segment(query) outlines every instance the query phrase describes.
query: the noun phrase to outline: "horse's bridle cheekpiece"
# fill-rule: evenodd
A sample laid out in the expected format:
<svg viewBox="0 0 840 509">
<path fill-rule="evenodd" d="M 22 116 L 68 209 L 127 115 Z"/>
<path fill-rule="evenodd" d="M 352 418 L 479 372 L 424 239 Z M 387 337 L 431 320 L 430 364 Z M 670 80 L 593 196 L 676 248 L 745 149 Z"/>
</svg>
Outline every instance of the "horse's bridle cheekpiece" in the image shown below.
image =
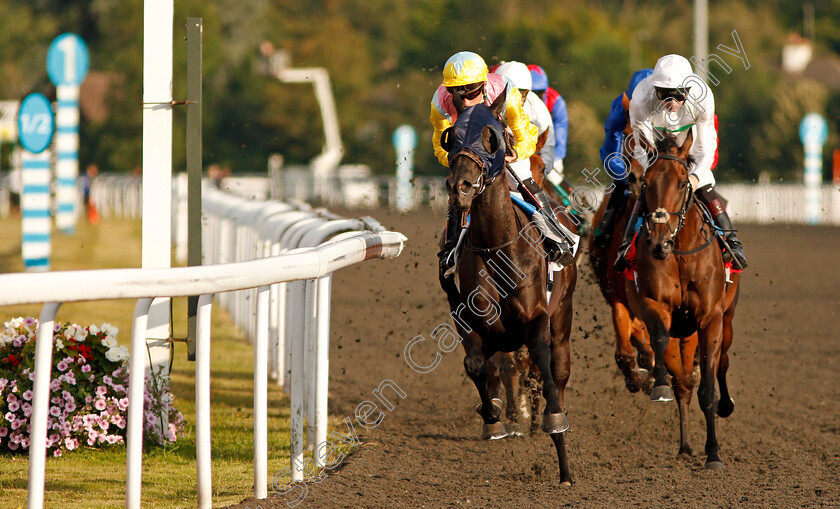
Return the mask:
<svg viewBox="0 0 840 509">
<path fill-rule="evenodd" d="M 446 130 L 442 136 L 441 145 L 449 154 L 448 158 L 450 169 L 454 160 L 459 157 L 467 157 L 477 164 L 481 172 L 475 183 L 471 183 L 471 188 L 478 189 L 477 194 L 481 194 L 488 184 L 492 183 L 495 179 L 504 170 L 505 145 L 500 122 L 495 117 L 490 109 L 484 105 L 478 105 L 464 110 L 458 117 L 454 125 Z M 482 136 L 483 127 L 488 127 L 494 131 L 499 145 L 494 153 L 489 153 L 483 145 Z M 464 194 L 463 190 L 458 191 Z"/>
<path fill-rule="evenodd" d="M 668 224 L 668 219 L 672 216 L 678 216 L 679 220 L 676 228 L 672 230 L 669 238 L 674 239 L 684 225 L 686 214 L 692 204 L 694 196 L 692 192 L 692 187 L 690 179 L 686 178 L 685 183 L 685 190 L 682 200 L 682 204 L 678 212 L 669 212 L 664 208 L 660 207 L 655 210 L 644 215 L 644 222 L 645 228 L 649 234 L 651 229 L 650 223 L 657 224 Z M 661 159 L 674 160 L 680 162 L 688 172 L 690 167 L 686 161 L 673 155 L 660 153 L 656 158 Z M 647 185 L 643 182 L 640 196 L 642 196 Z"/>
</svg>

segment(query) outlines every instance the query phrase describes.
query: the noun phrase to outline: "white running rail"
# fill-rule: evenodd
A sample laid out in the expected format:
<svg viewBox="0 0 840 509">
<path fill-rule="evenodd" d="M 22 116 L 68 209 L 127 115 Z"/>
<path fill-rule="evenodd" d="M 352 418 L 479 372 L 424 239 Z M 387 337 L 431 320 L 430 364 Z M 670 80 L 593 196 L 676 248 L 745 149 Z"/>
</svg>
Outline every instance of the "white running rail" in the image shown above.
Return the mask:
<svg viewBox="0 0 840 509">
<path fill-rule="evenodd" d="M 52 360 L 53 324 L 57 310 L 62 302 L 114 299 L 137 299 L 132 329 L 128 413 L 126 508 L 140 508 L 142 460 L 142 418 L 145 362 L 145 339 L 148 310 L 153 298 L 200 295 L 197 318 L 196 347 L 196 439 L 198 508 L 212 507 L 211 474 L 210 398 L 210 307 L 213 294 L 257 288 L 255 329 L 254 458 L 255 498 L 267 497 L 267 384 L 270 319 L 269 294 L 271 286 L 280 283 L 305 280 L 329 281 L 329 274 L 338 269 L 372 258 L 392 258 L 400 255 L 406 238 L 401 233 L 384 231 L 351 233 L 314 247 L 303 247 L 287 251 L 282 255 L 253 260 L 203 266 L 162 269 L 118 269 L 0 275 L 0 287 L 16 289 L 0 295 L 0 305 L 43 303 L 36 347 L 33 409 L 30 450 L 28 508 L 35 509 L 43 508 L 46 455 L 47 421 Z M 305 353 L 313 348 L 319 361 L 328 355 L 323 346 L 306 343 L 313 338 L 296 333 L 291 345 L 293 390 L 292 395 L 292 452 L 302 455 L 303 417 L 303 367 L 316 359 L 305 359 Z M 329 294 L 320 293 L 313 305 L 326 306 L 313 309 L 316 315 L 328 314 Z M 317 384 L 326 397 L 326 380 L 319 380 Z M 327 373 L 322 365 L 316 369 L 323 378 Z M 315 287 L 315 282 L 306 282 L 308 286 Z M 292 472 L 296 471 L 293 455 Z"/>
</svg>

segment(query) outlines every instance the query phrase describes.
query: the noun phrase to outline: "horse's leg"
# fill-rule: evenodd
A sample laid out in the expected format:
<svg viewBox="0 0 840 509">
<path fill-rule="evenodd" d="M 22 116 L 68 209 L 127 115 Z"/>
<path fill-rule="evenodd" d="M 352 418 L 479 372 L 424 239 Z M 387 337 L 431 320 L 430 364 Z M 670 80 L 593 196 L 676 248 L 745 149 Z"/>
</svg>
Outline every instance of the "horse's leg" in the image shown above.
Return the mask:
<svg viewBox="0 0 840 509">
<path fill-rule="evenodd" d="M 492 439 L 503 438 L 506 434 L 504 426 L 499 419 L 501 412 L 500 405 L 492 401 L 487 386 L 488 373 L 485 355 L 482 350 L 482 339 L 474 332 L 470 332 L 462 343 L 466 353 L 464 360 L 464 368 L 478 390 L 481 402 L 480 406 L 476 409 L 484 421 L 482 439 Z"/>
<path fill-rule="evenodd" d="M 571 293 L 565 300 L 560 303 L 552 318 L 552 335 L 551 350 L 552 358 L 551 367 L 557 389 L 558 402 L 563 412 L 563 416 L 566 428 L 568 428 L 568 422 L 565 418 L 565 405 L 564 394 L 570 375 L 570 339 L 572 319 L 572 306 Z M 568 462 L 565 440 L 565 433 L 556 433 L 551 435 L 557 452 L 560 474 L 561 485 L 568 485 L 573 482 Z"/>
<path fill-rule="evenodd" d="M 722 313 L 710 317 L 706 326 L 699 329 L 701 379 L 698 391 L 698 399 L 706 420 L 706 438 L 705 451 L 707 456 L 706 469 L 720 469 L 724 466 L 719 456 L 719 445 L 716 437 L 715 422 L 715 381 L 717 377 L 718 367 L 721 355 L 723 322 Z"/>
<path fill-rule="evenodd" d="M 616 338 L 616 343 L 615 360 L 624 377 L 627 389 L 632 393 L 638 392 L 641 388 L 644 382 L 641 375 L 636 368 L 635 357 L 635 352 L 631 342 L 632 328 L 632 318 L 627 308 L 623 303 L 616 300 L 611 303 L 613 325 Z"/>
<path fill-rule="evenodd" d="M 508 421 L 508 429 L 509 435 L 518 436 L 523 436 L 519 421 L 520 416 L 518 407 L 522 390 L 520 382 L 520 376 L 517 364 L 515 360 L 516 353 L 499 353 L 501 382 L 505 389 L 506 409 L 506 417 Z"/>
<path fill-rule="evenodd" d="M 527 396 L 530 400 L 530 434 L 536 434 L 540 426 L 541 385 L 539 368 L 529 359 L 528 373 L 525 379 L 525 384 Z"/>
<path fill-rule="evenodd" d="M 665 305 L 647 297 L 642 307 L 645 323 L 649 332 L 651 345 L 655 358 L 655 364 L 653 369 L 654 385 L 650 397 L 651 401 L 673 401 L 673 393 L 667 382 L 667 369 L 665 361 L 665 353 L 670 341 L 669 331 L 671 324 L 671 314 Z"/>
<path fill-rule="evenodd" d="M 504 362 L 504 352 L 497 352 L 486 360 L 487 370 L 487 387 L 490 400 L 497 399 L 501 400 L 501 390 L 504 384 L 503 382 L 502 365 Z"/>
<path fill-rule="evenodd" d="M 543 414 L 542 431 L 549 433 L 560 433 L 568 430 L 568 422 L 565 416 L 557 384 L 554 380 L 560 375 L 552 370 L 554 351 L 554 345 L 550 341 L 549 318 L 547 313 L 543 313 L 530 323 L 526 329 L 526 343 L 532 360 L 539 368 L 543 385 L 543 396 L 546 401 L 546 407 Z M 566 362 L 565 380 L 568 381 L 568 358 Z M 558 364 L 557 369 L 563 369 Z"/>
<path fill-rule="evenodd" d="M 689 421 L 688 417 L 694 382 L 692 375 L 694 357 L 697 346 L 696 334 L 686 338 L 672 338 L 666 351 L 665 359 L 668 370 L 672 373 L 676 399 L 680 420 L 680 445 L 678 455 L 692 456 L 693 452 L 689 442 Z"/>
<path fill-rule="evenodd" d="M 654 362 L 654 354 L 651 348 L 648 334 L 643 322 L 637 318 L 633 320 L 632 324 L 631 341 L 637 352 L 637 360 L 640 367 L 650 372 L 653 370 Z"/>
<path fill-rule="evenodd" d="M 723 418 L 730 416 L 734 410 L 734 403 L 728 391 L 728 387 L 726 377 L 729 365 L 728 351 L 732 343 L 733 339 L 732 319 L 734 314 L 734 308 L 725 312 L 723 319 L 722 342 L 720 359 L 720 363 L 718 368 L 717 377 L 720 393 L 720 399 L 717 405 L 717 415 Z"/>
</svg>

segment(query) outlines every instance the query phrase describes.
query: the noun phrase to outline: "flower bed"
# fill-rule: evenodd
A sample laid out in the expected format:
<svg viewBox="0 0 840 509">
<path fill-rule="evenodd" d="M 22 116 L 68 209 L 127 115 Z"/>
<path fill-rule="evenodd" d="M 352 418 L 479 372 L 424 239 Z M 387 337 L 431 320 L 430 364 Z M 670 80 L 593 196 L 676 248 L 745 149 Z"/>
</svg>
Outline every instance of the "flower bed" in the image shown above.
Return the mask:
<svg viewBox="0 0 840 509">
<path fill-rule="evenodd" d="M 116 343 L 117 329 L 109 324 L 81 326 L 67 322 L 54 324 L 53 378 L 50 384 L 50 403 L 48 423 L 47 451 L 56 457 L 83 446 L 124 443 L 126 434 L 128 399 L 128 349 Z M 16 318 L 8 322 L 0 335 L 0 450 L 22 452 L 28 450 L 32 408 L 35 346 L 38 321 L 33 318 Z M 174 442 L 183 427 L 184 418 L 174 407 L 166 378 L 158 376 L 147 377 L 144 401 L 144 441 L 161 445 Z M 168 410 L 168 425 L 164 428 L 162 415 Z"/>
</svg>

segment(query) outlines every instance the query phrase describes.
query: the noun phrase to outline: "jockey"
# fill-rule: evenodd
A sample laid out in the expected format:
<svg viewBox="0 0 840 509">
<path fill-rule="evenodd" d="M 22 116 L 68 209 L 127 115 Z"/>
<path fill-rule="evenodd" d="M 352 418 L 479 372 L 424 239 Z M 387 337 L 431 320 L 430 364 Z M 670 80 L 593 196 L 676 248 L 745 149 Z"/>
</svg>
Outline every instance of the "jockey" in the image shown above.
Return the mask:
<svg viewBox="0 0 840 509">
<path fill-rule="evenodd" d="M 629 122 L 629 108 L 634 90 L 639 83 L 653 73 L 653 69 L 641 69 L 632 75 L 627 90 L 613 100 L 609 115 L 604 125 L 605 135 L 605 140 L 600 150 L 600 157 L 615 186 L 609 196 L 606 208 L 602 219 L 594 235 L 595 244 L 602 247 L 608 245 L 617 213 L 624 207 L 628 193 L 627 176 L 630 170 L 626 166 L 623 151 L 626 130 Z"/>
<path fill-rule="evenodd" d="M 483 103 L 489 105 L 500 95 L 504 93 L 507 98 L 505 106 L 504 121 L 513 133 L 514 143 L 512 149 L 513 154 L 505 157 L 506 162 L 512 162 L 518 159 L 529 159 L 534 152 L 537 140 L 537 127 L 531 124 L 523 110 L 520 91 L 499 74 L 489 74 L 484 60 L 478 55 L 472 52 L 463 51 L 455 54 L 447 60 L 443 72 L 443 83 L 438 88 L 432 97 L 430 120 L 433 127 L 432 142 L 435 154 L 441 163 L 448 168 L 448 155 L 441 145 L 441 134 L 456 121 L 457 115 L 452 97 L 452 93 L 457 93 L 468 107 Z M 461 214 L 450 206 L 447 216 L 447 225 L 444 246 L 439 255 L 442 272 L 454 264 L 454 259 L 449 255 L 456 245 L 461 227 Z"/>
<path fill-rule="evenodd" d="M 546 141 L 539 154 L 549 172 L 553 165 L 555 151 L 554 144 L 554 126 L 548 109 L 539 97 L 531 91 L 532 83 L 531 74 L 526 65 L 520 62 L 513 61 L 502 63 L 494 72 L 505 77 L 520 91 L 523 108 L 531 123 L 537 127 L 538 137 L 546 134 Z M 510 168 L 523 184 L 518 189 L 523 198 L 533 203 L 542 214 L 551 218 L 544 223 L 548 231 L 543 231 L 547 240 L 551 241 L 548 249 L 550 258 L 566 266 L 573 262 L 573 252 L 571 245 L 564 232 L 555 226 L 558 222 L 547 194 L 533 178 L 530 159 L 521 159 L 510 164 Z M 514 179 L 509 177 L 512 184 Z"/>
<path fill-rule="evenodd" d="M 724 255 L 728 262 L 731 257 L 736 268 L 744 269 L 748 266 L 743 253 L 741 242 L 737 239 L 734 228 L 721 199 L 714 188 L 715 180 L 711 169 L 717 142 L 714 124 L 714 98 L 711 90 L 692 70 L 690 63 L 682 56 L 671 54 L 658 59 L 651 76 L 643 80 L 637 85 L 630 103 L 630 123 L 635 138 L 634 157 L 645 169 L 649 165 L 648 156 L 641 142 L 643 137 L 652 142 L 658 138 L 654 130 L 664 130 L 675 134 L 679 141 L 685 140 L 689 127 L 694 133 L 694 141 L 689 152 L 694 160 L 689 171 L 689 179 L 696 196 L 707 206 L 717 227 L 722 230 L 731 251 Z M 623 271 L 626 267 L 626 255 L 632 241 L 641 205 L 641 200 L 636 203 L 615 264 L 616 271 Z"/>
<path fill-rule="evenodd" d="M 563 172 L 564 168 L 563 160 L 566 156 L 568 129 L 568 115 L 566 103 L 557 90 L 549 86 L 547 74 L 539 65 L 528 65 L 532 79 L 532 90 L 545 104 L 551 115 L 554 128 L 554 165 L 547 165 L 547 177 L 549 181 L 571 193 L 573 188 L 564 178 Z"/>
</svg>

